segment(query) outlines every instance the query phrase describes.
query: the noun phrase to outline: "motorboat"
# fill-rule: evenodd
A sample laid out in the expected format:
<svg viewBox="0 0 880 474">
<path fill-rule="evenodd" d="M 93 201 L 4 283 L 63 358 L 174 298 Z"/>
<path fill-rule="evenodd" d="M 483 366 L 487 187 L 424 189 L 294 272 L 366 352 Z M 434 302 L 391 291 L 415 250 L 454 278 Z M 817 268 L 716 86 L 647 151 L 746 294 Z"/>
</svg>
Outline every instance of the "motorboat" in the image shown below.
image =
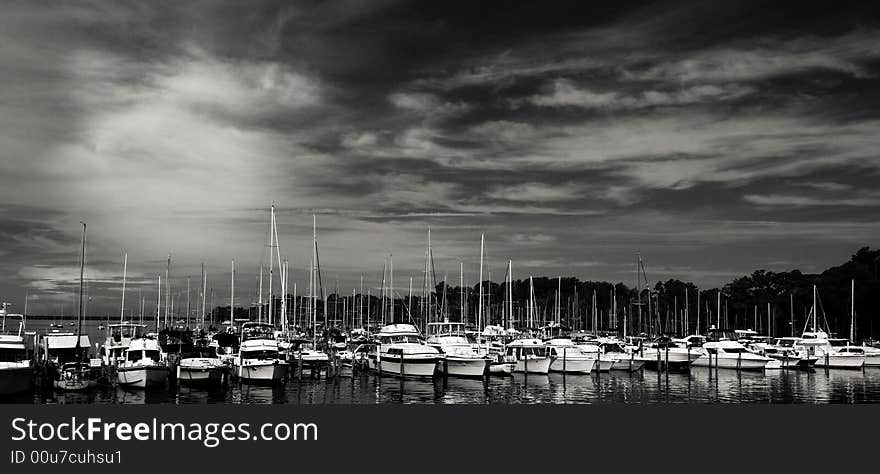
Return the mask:
<svg viewBox="0 0 880 474">
<path fill-rule="evenodd" d="M 169 374 L 169 369 L 166 363 L 165 357 L 157 336 L 153 334 L 143 336 L 131 339 L 128 347 L 125 351 L 125 360 L 116 366 L 117 383 L 124 386 L 147 389 L 167 385 Z"/>
<path fill-rule="evenodd" d="M 280 356 L 277 342 L 274 337 L 274 330 L 272 326 L 264 323 L 246 322 L 240 327 L 240 344 L 238 354 L 234 362 L 234 373 L 242 382 L 272 384 L 281 383 L 288 374 L 288 364 Z"/>
<path fill-rule="evenodd" d="M 598 363 L 599 359 L 593 354 L 587 353 L 579 346 L 574 343 L 571 339 L 562 337 L 557 337 L 544 342 L 547 348 L 548 354 L 551 358 L 550 371 L 555 372 L 579 374 L 589 374 Z"/>
<path fill-rule="evenodd" d="M 602 355 L 607 359 L 611 359 L 613 362 L 610 369 L 615 370 L 634 372 L 643 368 L 645 364 L 645 359 L 626 347 L 625 343 L 619 340 L 612 338 L 601 338 L 596 341 L 600 350 Z"/>
<path fill-rule="evenodd" d="M 456 323 L 446 321 L 442 322 L 427 323 L 427 344 L 438 350 L 442 356 L 438 363 L 438 370 L 449 376 L 478 378 L 484 376 L 487 372 L 491 361 L 487 356 L 487 351 L 482 351 L 474 346 L 466 337 L 464 324 L 459 322 Z"/>
<path fill-rule="evenodd" d="M 578 343 L 577 346 L 589 357 L 595 359 L 594 371 L 603 372 L 609 372 L 613 367 L 616 361 L 616 359 L 605 354 L 600 344 L 595 340 L 586 340 Z"/>
<path fill-rule="evenodd" d="M 793 347 L 804 350 L 807 354 L 817 357 L 815 364 L 816 367 L 829 368 L 836 368 L 859 369 L 863 367 L 867 358 L 864 353 L 848 352 L 840 352 L 830 343 L 827 333 L 820 331 L 810 331 L 804 332 L 802 338 L 797 341 Z"/>
<path fill-rule="evenodd" d="M 511 357 L 515 364 L 513 371 L 522 373 L 533 374 L 548 374 L 552 360 L 549 356 L 545 344 L 539 339 L 525 337 L 516 339 L 507 344 L 506 349 L 506 355 Z"/>
<path fill-rule="evenodd" d="M 837 338 L 829 338 L 828 340 L 834 350 L 840 353 L 850 353 L 863 356 L 865 359 L 864 366 L 880 366 L 880 349 L 868 346 L 859 346 L 851 344 L 849 340 Z"/>
<path fill-rule="evenodd" d="M 116 366 L 126 361 L 126 356 L 125 351 L 129 348 L 131 341 L 139 336 L 145 326 L 141 324 L 136 324 L 128 322 L 113 324 L 109 324 L 107 328 L 108 333 L 102 346 L 100 351 L 100 355 L 102 362 L 105 366 Z"/>
<path fill-rule="evenodd" d="M 183 384 L 198 385 L 196 384 L 217 385 L 223 382 L 223 376 L 227 369 L 227 365 L 223 361 L 218 353 L 219 345 L 215 339 L 206 345 L 195 345 L 191 352 L 187 356 L 180 359 L 176 368 L 176 376 L 178 383 Z"/>
<path fill-rule="evenodd" d="M 765 342 L 756 342 L 752 344 L 751 349 L 757 353 L 778 361 L 782 368 L 808 369 L 813 367 L 818 360 L 818 356 L 812 355 L 802 348 L 799 349 L 794 346 L 802 338 L 794 337 L 781 337 Z"/>
<path fill-rule="evenodd" d="M 56 390 L 65 391 L 85 391 L 97 387 L 98 379 L 98 373 L 90 363 L 73 361 L 71 362 L 66 362 L 57 367 L 53 385 Z"/>
<path fill-rule="evenodd" d="M 3 302 L 0 306 L 0 318 L 2 318 L 2 326 L 0 326 L 0 395 L 8 395 L 27 392 L 33 390 L 34 374 L 34 367 L 33 362 L 28 356 L 27 350 L 24 339 L 24 317 L 20 314 L 10 314 L 6 309 L 12 305 Z M 7 322 L 7 318 L 19 318 L 18 329 L 13 329 Z"/>
<path fill-rule="evenodd" d="M 415 326 L 408 324 L 392 324 L 381 327 L 377 335 L 377 343 L 371 344 L 368 354 L 370 368 L 381 373 L 404 377 L 430 377 L 434 375 L 437 363 L 441 360 L 441 354 L 438 349 L 424 342 Z"/>
<path fill-rule="evenodd" d="M 98 381 L 103 375 L 102 358 L 85 359 L 82 352 L 90 348 L 90 340 L 88 335 L 77 336 L 74 332 L 52 330 L 41 336 L 40 341 L 43 362 L 53 376 L 53 385 L 55 389 L 62 391 L 82 391 L 96 387 Z"/>
<path fill-rule="evenodd" d="M 506 332 L 501 326 L 493 325 L 487 325 L 480 334 L 482 340 L 472 342 L 472 345 L 475 350 L 482 351 L 486 354 L 490 361 L 488 370 L 490 375 L 505 376 L 512 375 L 516 365 L 515 357 L 506 353 L 504 343 Z"/>
<path fill-rule="evenodd" d="M 732 340 L 723 340 L 719 341 L 712 341 L 704 343 L 701 347 L 693 349 L 701 353 L 700 357 L 692 362 L 692 366 L 744 370 L 763 370 L 773 359 L 755 353 L 751 351 L 738 341 Z"/>
<path fill-rule="evenodd" d="M 646 368 L 659 370 L 662 366 L 674 370 L 685 370 L 689 368 L 692 363 L 702 355 L 701 351 L 695 350 L 689 346 L 683 347 L 668 337 L 661 337 L 647 343 L 642 343 L 642 345 L 634 350 L 638 355 L 644 359 Z"/>
</svg>

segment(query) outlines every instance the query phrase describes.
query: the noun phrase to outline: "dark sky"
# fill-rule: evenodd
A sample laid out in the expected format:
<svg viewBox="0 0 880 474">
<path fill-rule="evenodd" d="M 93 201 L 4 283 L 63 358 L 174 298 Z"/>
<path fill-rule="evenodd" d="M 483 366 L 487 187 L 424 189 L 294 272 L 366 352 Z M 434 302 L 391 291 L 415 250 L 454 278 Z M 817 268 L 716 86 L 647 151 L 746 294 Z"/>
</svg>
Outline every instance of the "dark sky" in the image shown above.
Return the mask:
<svg viewBox="0 0 880 474">
<path fill-rule="evenodd" d="M 7 2 L 0 17 L 0 241 L 0 297 L 21 310 L 28 290 L 32 313 L 72 313 L 78 272 L 79 221 L 89 222 L 87 273 L 93 313 L 118 311 L 123 254 L 129 253 L 129 287 L 153 301 L 153 281 L 171 252 L 175 293 L 204 261 L 218 301 L 228 297 L 230 259 L 236 258 L 240 305 L 254 298 L 259 263 L 268 264 L 268 206 L 276 202 L 281 246 L 301 295 L 308 265 L 312 213 L 316 214 L 325 285 L 348 293 L 362 273 L 368 286 L 379 284 L 384 259 L 394 254 L 395 286 L 420 285 L 427 228 L 431 225 L 437 271 L 457 281 L 460 261 L 468 284 L 475 284 L 481 232 L 493 278 L 501 279 L 507 258 L 513 259 L 514 277 L 559 274 L 632 283 L 636 251 L 645 256 L 649 279 L 683 278 L 708 288 L 758 268 L 815 271 L 843 261 L 861 245 L 876 245 L 880 229 L 880 158 L 880 22 L 868 3 L 738 2 L 409 2 L 372 0 L 333 2 L 51 2 Z"/>
</svg>

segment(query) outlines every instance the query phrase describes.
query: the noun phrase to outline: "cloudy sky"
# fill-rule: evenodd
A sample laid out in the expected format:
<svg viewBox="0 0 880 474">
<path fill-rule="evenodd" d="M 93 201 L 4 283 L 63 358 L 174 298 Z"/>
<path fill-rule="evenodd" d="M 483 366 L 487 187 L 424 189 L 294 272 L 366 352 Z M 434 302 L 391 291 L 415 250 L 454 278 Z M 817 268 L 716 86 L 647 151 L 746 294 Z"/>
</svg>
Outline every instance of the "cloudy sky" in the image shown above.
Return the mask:
<svg viewBox="0 0 880 474">
<path fill-rule="evenodd" d="M 383 260 L 393 253 L 396 286 L 420 282 L 427 229 L 431 225 L 438 274 L 457 275 L 462 260 L 468 284 L 475 283 L 481 232 L 493 277 L 500 280 L 507 257 L 513 259 L 514 277 L 559 274 L 632 283 L 636 251 L 645 255 L 649 279 L 683 278 L 709 287 L 756 268 L 818 270 L 843 261 L 861 245 L 876 245 L 880 229 L 880 21 L 868 7 L 836 1 L 831 9 L 785 3 L 710 1 L 688 2 L 407 2 L 372 0 L 329 2 L 63 2 L 23 1 L 6 3 L 0 16 L 0 298 L 22 307 L 26 290 L 34 313 L 72 312 L 78 267 L 80 221 L 88 222 L 88 274 L 94 312 L 117 311 L 124 252 L 129 254 L 129 286 L 154 298 L 153 281 L 171 252 L 175 290 L 205 262 L 218 299 L 228 297 L 229 261 L 235 257 L 240 305 L 253 296 L 259 263 L 267 263 L 268 207 L 277 204 L 280 244 L 301 290 L 309 254 L 312 213 L 316 214 L 325 285 L 349 292 L 361 273 L 370 287 L 381 281 Z"/>
</svg>

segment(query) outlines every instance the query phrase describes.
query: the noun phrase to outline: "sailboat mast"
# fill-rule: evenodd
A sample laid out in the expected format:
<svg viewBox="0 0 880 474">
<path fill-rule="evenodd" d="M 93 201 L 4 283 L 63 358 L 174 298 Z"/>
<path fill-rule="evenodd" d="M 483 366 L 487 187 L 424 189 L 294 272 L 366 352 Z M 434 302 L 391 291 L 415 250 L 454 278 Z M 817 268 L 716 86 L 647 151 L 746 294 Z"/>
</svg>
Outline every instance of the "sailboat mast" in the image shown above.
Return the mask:
<svg viewBox="0 0 880 474">
<path fill-rule="evenodd" d="M 483 263 L 484 241 L 484 234 L 481 234 L 480 254 L 479 269 L 479 273 L 478 308 L 477 323 L 478 327 L 477 330 L 482 332 L 483 324 L 482 316 L 483 298 Z"/>
<path fill-rule="evenodd" d="M 463 266 L 463 262 L 460 262 L 460 322 L 466 323 L 465 318 L 464 291 Z"/>
<path fill-rule="evenodd" d="M 166 285 L 165 301 L 164 324 L 167 328 L 169 320 L 169 312 L 171 301 L 171 293 L 170 276 L 171 254 L 169 254 L 167 258 L 165 277 Z"/>
<path fill-rule="evenodd" d="M 189 275 L 187 278 L 187 310 L 185 318 L 185 328 L 189 328 L 189 320 L 191 312 L 191 278 Z"/>
<path fill-rule="evenodd" d="M 270 249 L 269 262 L 270 266 L 269 271 L 269 282 L 268 296 L 269 300 L 268 305 L 268 315 L 267 319 L 269 324 L 273 324 L 274 312 L 273 283 L 274 261 L 273 262 L 274 252 L 274 235 L 273 231 L 275 223 L 274 208 L 276 207 L 272 204 L 270 212 L 270 227 L 269 231 L 270 235 L 270 241 L 269 245 Z"/>
<path fill-rule="evenodd" d="M 508 317 L 508 321 L 506 326 L 512 326 L 513 320 L 513 309 L 512 286 L 512 261 L 508 259 L 508 311 L 507 315 Z"/>
<path fill-rule="evenodd" d="M 813 319 L 812 324 L 814 333 L 816 330 L 817 332 L 817 307 L 816 303 L 817 297 L 817 288 L 815 284 L 813 286 L 813 306 L 812 310 L 813 314 Z"/>
<path fill-rule="evenodd" d="M 201 325 L 202 327 L 206 326 L 205 322 L 206 308 L 207 278 L 207 274 L 205 268 L 204 263 L 202 263 L 202 297 L 201 320 Z"/>
<path fill-rule="evenodd" d="M 122 289 L 121 307 L 120 316 L 120 323 L 124 322 L 124 316 L 125 294 L 126 286 L 127 264 L 127 253 L 124 253 L 124 260 L 123 278 Z"/>
<path fill-rule="evenodd" d="M 317 250 L 316 227 L 316 217 L 313 213 L 313 241 L 312 248 L 313 252 L 312 265 L 312 288 L 313 298 L 317 298 L 317 293 L 314 288 L 317 283 Z M 317 318 L 316 307 L 317 300 L 313 300 L 312 309 L 313 337 L 313 349 L 317 349 L 316 344 L 316 333 L 317 329 L 316 322 Z M 325 318 L 326 320 L 326 313 Z"/>
<path fill-rule="evenodd" d="M 235 279 L 235 266 L 234 259 L 232 259 L 231 266 L 231 279 L 230 302 L 230 320 L 229 318 L 230 325 L 230 329 L 234 327 L 234 289 L 235 289 L 234 285 Z"/>
<path fill-rule="evenodd" d="M 84 276 L 85 250 L 86 228 L 86 224 L 82 222 L 81 253 L 80 283 L 79 292 L 79 305 L 78 324 L 76 348 L 79 357 L 80 353 L 81 343 L 82 321 L 84 316 L 83 312 Z"/>
<path fill-rule="evenodd" d="M 258 321 L 262 323 L 263 299 L 263 265 L 261 262 L 259 272 L 258 295 Z"/>
<path fill-rule="evenodd" d="M 854 302 L 854 278 L 851 281 L 851 313 L 850 336 L 850 342 L 855 345 L 855 338 L 856 334 Z"/>
<path fill-rule="evenodd" d="M 157 295 L 156 318 L 156 331 L 159 332 L 160 319 L 161 307 L 162 303 L 161 290 L 161 273 L 157 277 Z"/>
<path fill-rule="evenodd" d="M 561 310 L 560 306 L 561 294 L 561 276 L 558 276 L 558 286 L 556 294 L 555 322 L 559 325 L 561 325 Z"/>
<path fill-rule="evenodd" d="M 395 299 L 394 295 L 393 274 L 393 255 L 389 255 L 390 277 L 390 323 L 393 324 L 395 323 L 394 315 Z"/>
</svg>

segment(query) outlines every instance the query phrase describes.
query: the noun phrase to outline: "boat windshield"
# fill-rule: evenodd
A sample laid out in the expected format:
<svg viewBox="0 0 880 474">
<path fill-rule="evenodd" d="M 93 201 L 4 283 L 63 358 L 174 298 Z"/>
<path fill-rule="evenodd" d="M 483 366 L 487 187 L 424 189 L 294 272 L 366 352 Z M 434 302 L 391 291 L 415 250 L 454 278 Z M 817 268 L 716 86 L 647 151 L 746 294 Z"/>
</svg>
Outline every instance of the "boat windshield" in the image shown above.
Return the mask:
<svg viewBox="0 0 880 474">
<path fill-rule="evenodd" d="M 795 342 L 795 339 L 778 339 L 776 342 L 777 345 L 781 347 L 793 347 Z"/>
<path fill-rule="evenodd" d="M 415 335 L 390 335 L 386 336 L 381 336 L 380 339 L 383 344 L 402 343 L 413 343 L 417 344 L 421 343 L 420 339 Z"/>
<path fill-rule="evenodd" d="M 831 346 L 836 347 L 844 347 L 848 345 L 848 341 L 844 339 L 830 339 L 828 340 Z"/>
<path fill-rule="evenodd" d="M 243 351 L 241 355 L 245 359 L 272 359 L 277 358 L 277 351 L 265 350 L 260 351 Z"/>
<path fill-rule="evenodd" d="M 275 337 L 274 331 L 272 327 L 268 325 L 252 325 L 254 326 L 245 325 L 242 329 L 242 340 L 257 339 L 274 339 Z"/>
<path fill-rule="evenodd" d="M 725 348 L 723 349 L 725 353 L 732 354 L 747 353 L 748 351 L 744 348 L 740 348 L 732 347 L 730 348 Z"/>
<path fill-rule="evenodd" d="M 136 362 L 145 359 L 150 359 L 156 362 L 160 362 L 160 352 L 157 350 L 146 350 L 142 351 L 129 351 L 127 355 L 127 359 L 132 362 Z"/>
</svg>

